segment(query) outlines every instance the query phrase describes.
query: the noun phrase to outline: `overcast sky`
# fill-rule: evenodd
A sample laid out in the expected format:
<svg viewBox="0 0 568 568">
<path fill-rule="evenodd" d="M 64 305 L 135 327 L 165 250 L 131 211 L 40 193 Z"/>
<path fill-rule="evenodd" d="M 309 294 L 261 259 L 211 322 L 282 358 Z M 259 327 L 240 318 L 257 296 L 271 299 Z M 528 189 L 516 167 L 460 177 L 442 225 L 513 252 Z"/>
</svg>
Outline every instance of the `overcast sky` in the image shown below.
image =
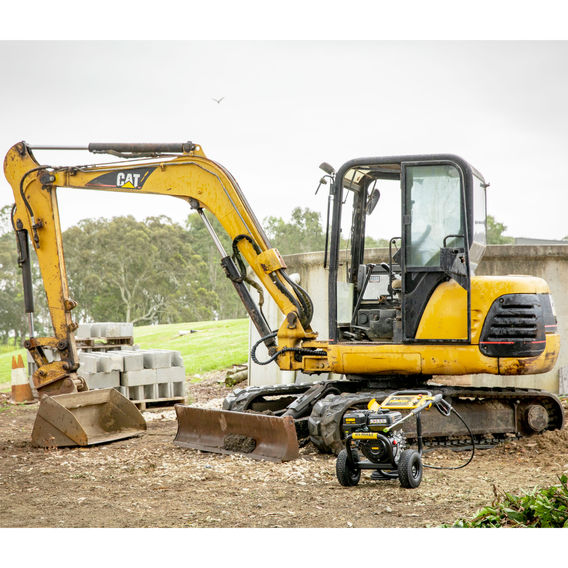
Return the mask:
<svg viewBox="0 0 568 568">
<path fill-rule="evenodd" d="M 313 195 L 322 172 L 317 167 L 324 160 L 337 167 L 355 157 L 398 154 L 447 152 L 459 154 L 481 171 L 490 183 L 487 211 L 507 226 L 507 235 L 559 239 L 568 236 L 566 162 L 568 146 L 568 42 L 419 42 L 403 41 L 367 42 L 328 41 L 238 42 L 42 42 L 0 42 L 2 68 L 0 150 L 3 156 L 14 143 L 77 145 L 92 142 L 198 142 L 209 157 L 225 166 L 234 174 L 260 221 L 273 214 L 287 219 L 294 206 L 309 207 L 325 213 L 325 194 Z M 189 212 L 171 199 L 60 189 L 59 198 L 63 227 L 68 227 L 83 218 L 131 214 L 139 219 L 162 213 L 182 223 Z M 36 156 L 42 164 L 71 165 L 101 160 L 85 152 L 61 153 L 37 151 Z M 0 183 L 0 207 L 13 202 L 11 189 L 3 177 Z M 400 232 L 395 228 L 386 227 L 383 238 Z M 212 98 L 225 98 L 219 105 Z"/>
</svg>

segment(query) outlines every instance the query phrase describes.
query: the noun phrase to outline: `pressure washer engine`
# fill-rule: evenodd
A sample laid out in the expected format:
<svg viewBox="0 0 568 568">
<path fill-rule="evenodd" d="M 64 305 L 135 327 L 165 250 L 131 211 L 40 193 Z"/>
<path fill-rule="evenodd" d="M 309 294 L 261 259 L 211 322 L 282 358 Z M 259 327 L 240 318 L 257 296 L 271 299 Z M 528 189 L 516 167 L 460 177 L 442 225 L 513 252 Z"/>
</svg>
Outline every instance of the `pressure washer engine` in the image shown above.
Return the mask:
<svg viewBox="0 0 568 568">
<path fill-rule="evenodd" d="M 362 469 L 373 470 L 371 479 L 378 480 L 399 479 L 401 486 L 405 488 L 416 488 L 421 484 L 424 466 L 439 469 L 458 469 L 470 463 L 474 453 L 474 439 L 469 429 L 461 417 L 440 394 L 433 395 L 428 391 L 398 391 L 390 395 L 380 404 L 374 399 L 370 401 L 367 410 L 354 410 L 346 412 L 341 423 L 345 439 L 345 448 L 339 453 L 336 463 L 336 474 L 341 486 L 355 486 L 359 483 Z M 457 467 L 443 468 L 424 464 L 422 460 L 423 448 L 421 412 L 434 406 L 442 415 L 449 416 L 453 411 L 464 424 L 470 433 L 472 444 L 472 453 L 467 463 Z M 408 447 L 402 424 L 412 416 L 416 416 L 416 433 L 417 449 Z M 368 461 L 359 459 L 359 451 L 366 457 Z"/>
</svg>

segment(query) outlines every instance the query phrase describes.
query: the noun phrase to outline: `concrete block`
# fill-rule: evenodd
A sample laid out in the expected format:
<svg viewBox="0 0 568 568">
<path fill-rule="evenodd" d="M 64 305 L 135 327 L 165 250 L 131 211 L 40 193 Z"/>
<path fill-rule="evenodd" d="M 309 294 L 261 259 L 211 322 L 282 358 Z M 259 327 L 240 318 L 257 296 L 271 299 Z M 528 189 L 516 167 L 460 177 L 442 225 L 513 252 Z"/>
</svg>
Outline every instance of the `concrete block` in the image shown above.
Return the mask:
<svg viewBox="0 0 568 568">
<path fill-rule="evenodd" d="M 122 394 L 130 400 L 136 401 L 140 401 L 144 400 L 144 386 L 120 386 L 123 390 Z"/>
<path fill-rule="evenodd" d="M 110 338 L 115 337 L 120 337 L 121 335 L 121 324 L 119 323 L 107 322 L 104 326 L 104 337 Z"/>
<path fill-rule="evenodd" d="M 103 371 L 107 372 L 114 371 L 124 371 L 124 362 L 122 352 L 118 351 L 108 351 L 104 353 L 98 353 L 99 359 L 99 371 Z"/>
<path fill-rule="evenodd" d="M 167 382 L 163 383 L 157 383 L 158 397 L 159 398 L 168 399 L 172 398 L 172 383 L 170 382 Z"/>
<path fill-rule="evenodd" d="M 78 327 L 75 333 L 75 337 L 79 339 L 87 339 L 91 337 L 91 324 L 87 323 L 83 323 L 78 325 Z"/>
<path fill-rule="evenodd" d="M 84 374 L 93 374 L 98 372 L 98 358 L 94 354 L 82 352 L 79 352 L 80 371 Z"/>
<path fill-rule="evenodd" d="M 100 372 L 107 373 L 111 371 L 111 362 L 109 358 L 105 357 L 105 353 L 93 353 L 97 360 L 97 371 Z"/>
<path fill-rule="evenodd" d="M 99 372 L 91 374 L 86 373 L 82 375 L 85 379 L 90 390 L 91 389 L 97 389 L 114 388 L 120 386 L 120 373 L 117 371 L 113 371 L 111 372 Z"/>
<path fill-rule="evenodd" d="M 121 354 L 123 358 L 123 368 L 125 372 L 132 371 L 139 371 L 144 369 L 144 359 L 143 352 L 138 352 L 131 350 L 123 350 Z"/>
<path fill-rule="evenodd" d="M 172 366 L 172 351 L 164 350 L 152 350 L 142 351 L 144 359 L 144 368 L 159 369 L 164 368 L 168 368 Z"/>
<path fill-rule="evenodd" d="M 144 399 L 142 400 L 155 400 L 159 398 L 158 393 L 158 385 L 154 383 L 155 384 L 144 385 L 143 388 L 143 395 Z"/>
<path fill-rule="evenodd" d="M 120 336 L 125 337 L 132 337 L 133 335 L 133 324 L 131 323 L 121 323 L 120 326 Z"/>
<path fill-rule="evenodd" d="M 162 399 L 185 398 L 185 381 L 174 382 L 158 383 L 149 385 L 127 386 L 121 385 L 115 388 L 124 396 L 130 400 L 135 401 L 148 401 Z"/>
<path fill-rule="evenodd" d="M 185 371 L 183 367 L 171 367 L 169 368 L 160 368 L 156 369 L 156 379 L 157 383 L 174 382 L 185 381 Z"/>
<path fill-rule="evenodd" d="M 158 397 L 164 399 L 181 398 L 185 398 L 185 381 L 172 381 L 174 382 L 157 383 Z"/>
<path fill-rule="evenodd" d="M 172 366 L 177 367 L 184 367 L 183 357 L 179 351 L 172 351 Z"/>
<path fill-rule="evenodd" d="M 156 370 L 152 369 L 141 369 L 143 370 L 131 371 L 126 371 L 121 374 L 120 384 L 124 386 L 137 386 L 148 385 L 156 383 Z"/>
<path fill-rule="evenodd" d="M 103 324 L 97 323 L 93 323 L 92 325 L 91 323 L 90 336 L 92 338 L 101 337 L 101 332 L 104 326 Z"/>
<path fill-rule="evenodd" d="M 178 382 L 172 382 L 171 385 L 171 397 L 185 397 L 185 381 L 182 381 Z"/>
</svg>

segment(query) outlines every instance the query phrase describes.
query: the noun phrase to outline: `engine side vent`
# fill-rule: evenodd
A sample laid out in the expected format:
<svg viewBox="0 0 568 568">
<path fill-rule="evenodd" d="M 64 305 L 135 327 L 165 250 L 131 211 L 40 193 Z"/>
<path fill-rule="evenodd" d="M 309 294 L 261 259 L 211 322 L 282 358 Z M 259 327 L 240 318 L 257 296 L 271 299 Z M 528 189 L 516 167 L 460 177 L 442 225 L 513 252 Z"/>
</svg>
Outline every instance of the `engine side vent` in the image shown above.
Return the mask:
<svg viewBox="0 0 568 568">
<path fill-rule="evenodd" d="M 492 357 L 523 357 L 536 356 L 543 352 L 546 344 L 543 303 L 550 302 L 548 294 L 509 294 L 500 297 L 494 301 L 486 318 L 481 334 L 479 345 L 481 352 L 485 355 Z"/>
</svg>

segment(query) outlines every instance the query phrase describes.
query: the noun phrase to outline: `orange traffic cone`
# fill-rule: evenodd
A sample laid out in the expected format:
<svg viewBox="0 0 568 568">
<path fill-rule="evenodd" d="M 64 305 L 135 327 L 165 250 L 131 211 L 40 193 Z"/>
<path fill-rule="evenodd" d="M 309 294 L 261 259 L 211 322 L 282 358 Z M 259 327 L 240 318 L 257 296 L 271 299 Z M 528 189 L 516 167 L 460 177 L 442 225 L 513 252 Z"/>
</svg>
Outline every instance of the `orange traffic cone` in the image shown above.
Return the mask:
<svg viewBox="0 0 568 568">
<path fill-rule="evenodd" d="M 21 403 L 34 402 L 34 398 L 21 355 L 18 355 L 17 359 L 13 356 L 12 361 L 11 384 L 11 403 Z"/>
</svg>

